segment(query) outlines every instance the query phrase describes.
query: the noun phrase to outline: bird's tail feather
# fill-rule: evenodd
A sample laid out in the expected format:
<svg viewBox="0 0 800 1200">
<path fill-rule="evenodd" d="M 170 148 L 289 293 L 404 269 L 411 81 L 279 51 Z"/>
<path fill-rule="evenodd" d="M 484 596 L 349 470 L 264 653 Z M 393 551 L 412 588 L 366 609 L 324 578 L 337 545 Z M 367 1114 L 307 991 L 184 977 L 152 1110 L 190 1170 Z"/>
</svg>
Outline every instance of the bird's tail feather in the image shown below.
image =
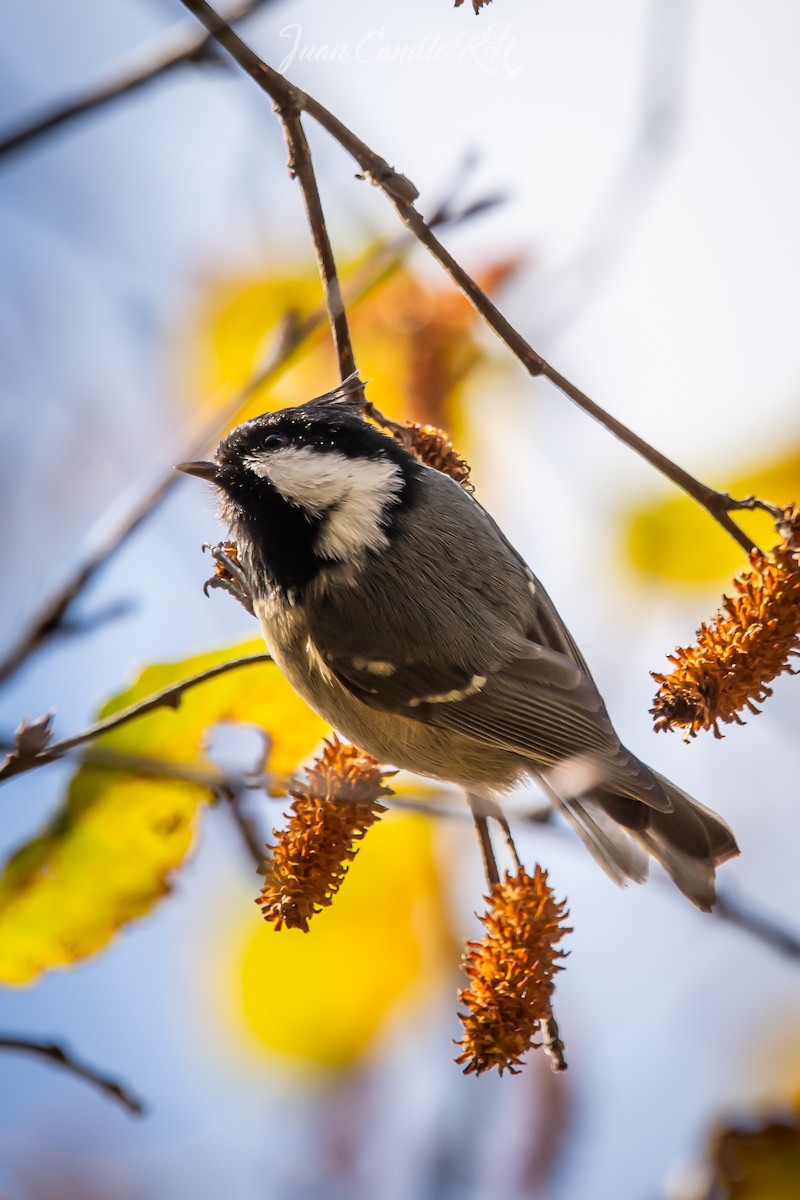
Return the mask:
<svg viewBox="0 0 800 1200">
<path fill-rule="evenodd" d="M 577 795 L 566 795 L 562 785 L 557 792 L 545 782 L 546 788 L 557 807 L 582 838 L 592 854 L 614 880 L 622 885 L 630 879 L 640 883 L 647 875 L 647 854 L 659 861 L 681 891 L 699 908 L 710 911 L 715 902 L 715 871 L 718 866 L 739 853 L 733 833 L 723 820 L 659 774 L 658 779 L 671 804 L 671 811 L 664 812 L 598 783 Z"/>
<path fill-rule="evenodd" d="M 610 819 L 601 807 L 584 799 L 557 797 L 554 802 L 556 807 L 581 838 L 597 862 L 619 886 L 624 886 L 628 881 L 643 882 L 648 876 L 648 856 L 637 842 Z"/>
</svg>

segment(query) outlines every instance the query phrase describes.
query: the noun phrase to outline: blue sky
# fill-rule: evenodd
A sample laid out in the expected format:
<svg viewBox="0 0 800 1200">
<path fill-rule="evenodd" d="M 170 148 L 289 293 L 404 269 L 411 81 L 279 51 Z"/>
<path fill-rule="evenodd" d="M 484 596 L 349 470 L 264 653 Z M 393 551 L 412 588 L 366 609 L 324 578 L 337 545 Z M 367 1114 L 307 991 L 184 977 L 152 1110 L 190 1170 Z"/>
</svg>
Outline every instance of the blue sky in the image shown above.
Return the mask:
<svg viewBox="0 0 800 1200">
<path fill-rule="evenodd" d="M 254 45 L 332 108 L 420 187 L 423 212 L 437 201 L 466 153 L 478 156 L 467 193 L 504 192 L 506 205 L 446 239 L 468 266 L 521 250 L 529 264 L 504 298 L 510 317 L 557 367 L 677 461 L 713 481 L 797 446 L 800 161 L 795 150 L 800 77 L 795 66 L 800 14 L 793 1 L 639 0 L 497 0 L 480 15 L 421 0 L 398 4 L 283 0 L 247 25 Z M 173 460 L 188 407 L 182 359 L 211 277 L 311 261 L 298 194 L 285 175 L 283 138 L 263 95 L 231 69 L 189 69 L 0 165 L 0 500 L 15 563 L 0 596 L 4 640 L 11 642 L 36 604 L 61 580 L 117 502 Z M 136 1126 L 78 1083 L 24 1059 L 0 1058 L 0 1192 L 21 1196 L 16 1174 L 59 1145 L 97 1179 L 121 1176 L 131 1196 L 335 1197 L 314 1171 L 314 1138 L 330 1087 L 277 1065 L 228 1063 L 224 1028 L 202 1014 L 213 968 L 197 934 L 199 896 L 250 896 L 234 836 L 215 812 L 174 896 L 95 961 L 28 990 L 0 992 L 0 1027 L 65 1037 L 82 1056 L 124 1076 L 151 1101 L 154 1116 Z M 524 832 L 524 853 L 544 859 L 570 902 L 576 931 L 558 993 L 560 1018 L 573 1047 L 569 1086 L 573 1117 L 564 1162 L 545 1192 L 549 1200 L 632 1200 L 659 1195 L 690 1170 L 719 1115 L 781 1100 L 800 1083 L 797 967 L 696 914 L 660 885 L 618 893 L 584 854 L 553 834 Z M 618 522 L 635 501 L 667 492 L 653 472 L 551 390 L 514 373 L 487 376 L 468 402 L 479 494 L 547 584 L 592 665 L 621 733 L 634 750 L 726 816 L 738 833 L 743 857 L 725 870 L 728 884 L 790 920 L 800 903 L 796 865 L 797 681 L 783 680 L 764 714 L 721 742 L 651 737 L 649 670 L 715 606 L 717 588 L 685 594 L 635 579 L 619 565 Z M 200 596 L 199 544 L 213 532 L 212 504 L 188 483 L 111 566 L 82 605 L 89 612 L 123 596 L 137 603 L 127 620 L 43 654 L 2 696 L 2 728 L 55 706 L 60 731 L 74 730 L 140 665 L 232 641 L 252 631 L 243 612 Z M 420 1029 L 399 1028 L 368 1066 L 372 1145 L 360 1148 L 359 1196 L 433 1196 L 424 1165 L 460 1113 L 481 1143 L 459 1197 L 492 1196 L 492 1162 L 509 1162 L 529 1127 L 540 1126 L 548 1094 L 531 1064 L 530 1080 L 462 1081 L 450 1060 L 448 995 Z M 8 10 L 0 59 L 0 127 L 8 128 L 117 64 L 184 16 L 178 1 L 43 0 Z M 344 251 L 395 227 L 389 206 L 319 132 L 311 135 L 336 247 Z M 35 831 L 57 803 L 67 772 L 58 766 L 5 789 L 0 844 L 9 850 Z M 445 839 L 457 906 L 466 926 L 481 886 L 476 864 Z M 661 134 L 625 170 L 649 101 L 662 116 Z M 421 254 L 414 260 L 425 278 L 438 278 Z"/>
</svg>

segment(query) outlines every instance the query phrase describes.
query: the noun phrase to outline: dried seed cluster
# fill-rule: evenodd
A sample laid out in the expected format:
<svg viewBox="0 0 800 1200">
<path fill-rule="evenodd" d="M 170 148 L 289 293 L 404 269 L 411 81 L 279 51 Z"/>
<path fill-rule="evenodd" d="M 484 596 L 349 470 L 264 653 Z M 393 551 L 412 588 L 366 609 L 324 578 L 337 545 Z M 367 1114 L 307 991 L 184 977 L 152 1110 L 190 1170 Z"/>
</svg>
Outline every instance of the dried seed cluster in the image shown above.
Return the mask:
<svg viewBox="0 0 800 1200">
<path fill-rule="evenodd" d="M 469 942 L 463 968 L 471 983 L 458 997 L 468 1012 L 460 1014 L 465 1033 L 459 1044 L 464 1050 L 455 1061 L 465 1065 L 464 1073 L 481 1073 L 494 1067 L 516 1073 L 524 1055 L 541 1031 L 547 1041 L 555 1028 L 551 1008 L 554 973 L 562 968 L 558 962 L 566 954 L 556 946 L 564 935 L 572 931 L 562 924 L 568 915 L 564 902 L 556 902 L 547 881 L 547 873 L 537 866 L 532 877 L 521 868 L 515 876 L 508 874 L 491 888 L 488 911 L 480 918 L 487 932 L 481 942 Z M 563 1069 L 563 1056 L 556 1064 Z"/>
<path fill-rule="evenodd" d="M 366 832 L 385 810 L 379 799 L 392 794 L 384 782 L 387 773 L 381 771 L 376 759 L 334 738 L 325 743 L 323 754 L 307 769 L 304 784 L 291 791 L 293 801 L 287 826 L 273 835 L 277 838 L 260 895 L 256 900 L 265 919 L 280 929 L 283 925 L 308 932 L 308 922 L 314 914 L 330 904 L 340 886 Z"/>
<path fill-rule="evenodd" d="M 468 491 L 473 492 L 474 488 L 470 481 L 470 468 L 467 462 L 457 453 L 446 431 L 431 425 L 424 425 L 414 422 L 407 422 L 404 428 L 393 435 L 422 462 L 448 475 Z"/>
<path fill-rule="evenodd" d="M 221 559 L 215 557 L 215 576 L 224 581 L 238 586 L 238 580 L 232 575 L 227 566 Z M 224 541 L 215 548 L 224 552 L 228 559 L 237 567 L 241 566 L 238 556 L 238 549 L 237 544 L 231 541 Z"/>
<path fill-rule="evenodd" d="M 782 673 L 792 671 L 792 659 L 800 654 L 800 511 L 794 504 L 786 508 L 779 526 L 784 540 L 768 554 L 751 552 L 750 569 L 734 578 L 735 595 L 723 599 L 722 607 L 710 623 L 700 625 L 693 647 L 679 649 L 667 658 L 675 668 L 668 674 L 652 673 L 659 686 L 652 710 L 656 731 L 682 727 L 688 739 L 704 729 L 713 729 L 716 737 L 722 737 L 718 722 L 744 724 L 738 713 L 745 709 L 758 714 L 758 705 L 773 693 L 768 683 Z"/>
</svg>

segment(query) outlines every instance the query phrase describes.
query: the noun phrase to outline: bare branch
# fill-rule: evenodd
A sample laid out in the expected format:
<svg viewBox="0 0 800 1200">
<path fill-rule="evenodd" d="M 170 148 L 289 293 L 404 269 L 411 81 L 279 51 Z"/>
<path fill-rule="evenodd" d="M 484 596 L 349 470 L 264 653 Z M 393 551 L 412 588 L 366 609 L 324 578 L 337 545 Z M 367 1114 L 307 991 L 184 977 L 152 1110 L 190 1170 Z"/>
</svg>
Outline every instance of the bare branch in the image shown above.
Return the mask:
<svg viewBox="0 0 800 1200">
<path fill-rule="evenodd" d="M 448 252 L 412 204 L 404 203 L 390 196 L 401 219 L 444 268 L 465 296 L 532 376 L 542 375 L 577 405 L 694 499 L 749 553 L 755 547 L 751 539 L 729 516 L 729 511 L 737 505 L 726 495 L 702 483 L 598 405 L 587 395 L 540 356 L 508 321 L 489 297 Z"/>
<path fill-rule="evenodd" d="M 800 933 L 788 928 L 775 919 L 753 909 L 750 903 L 726 892 L 719 894 L 711 915 L 732 925 L 786 957 L 800 962 Z"/>
<path fill-rule="evenodd" d="M 81 767 L 96 767 L 121 773 L 192 784 L 207 789 L 218 800 L 232 803 L 232 807 L 240 809 L 235 816 L 241 828 L 243 816 L 250 828 L 245 840 L 258 848 L 258 862 L 264 861 L 263 840 L 257 835 L 255 822 L 240 810 L 243 799 L 248 793 L 263 792 L 271 799 L 283 800 L 295 781 L 290 777 L 281 778 L 261 772 L 245 773 L 223 772 L 213 767 L 197 766 L 91 744 L 65 751 L 61 758 L 74 759 Z M 468 815 L 461 802 L 462 796 L 453 792 L 453 805 L 436 804 L 427 798 L 416 799 L 408 796 L 394 796 L 387 798 L 387 806 L 443 820 L 464 820 Z"/>
<path fill-rule="evenodd" d="M 309 113 L 356 160 L 364 175 L 385 192 L 404 224 L 436 259 L 490 327 L 533 376 L 543 375 L 577 405 L 693 498 L 748 552 L 755 547 L 753 541 L 728 515 L 734 506 L 729 497 L 704 484 L 664 455 L 603 409 L 546 361 L 520 334 L 485 293 L 444 247 L 414 205 L 419 191 L 406 177 L 395 170 L 313 97 L 292 83 L 256 55 L 205 0 L 181 0 L 185 7 L 191 11 L 252 79 L 270 96 L 277 108 Z"/>
<path fill-rule="evenodd" d="M 206 670 L 166 688 L 148 698 L 93 724 L 76 735 L 31 750 L 27 745 L 27 732 L 32 727 L 23 722 L 17 733 L 16 745 L 0 768 L 0 782 L 57 760 L 75 748 L 93 740 L 101 735 L 139 718 L 158 708 L 169 707 L 177 709 L 184 694 L 192 688 L 220 675 L 252 665 L 272 661 L 266 652 L 231 660 Z M 40 721 L 33 724 L 38 728 Z"/>
<path fill-rule="evenodd" d="M 121 751 L 96 745 L 84 745 L 72 738 L 73 747 L 63 749 L 58 757 L 76 758 L 81 765 L 195 784 L 206 788 L 215 796 L 231 805 L 233 815 L 256 867 L 263 862 L 265 855 L 262 839 L 255 823 L 242 807 L 244 795 L 256 791 L 263 791 L 271 798 L 282 800 L 292 781 L 261 773 L 235 774 Z M 709 916 L 717 921 L 727 923 L 747 934 L 766 947 L 795 962 L 800 963 L 800 932 L 757 910 L 750 901 L 721 891 Z M 436 820 L 463 820 L 469 815 L 461 800 L 463 794 L 442 792 L 442 800 L 453 800 L 452 804 L 437 804 L 428 799 L 394 795 L 385 801 L 390 808 L 419 813 Z M 472 813 L 481 847 L 488 883 L 499 877 L 486 819 Z M 548 807 L 523 816 L 526 823 L 533 822 L 566 839 L 576 848 L 580 846 L 569 830 L 553 819 L 553 808 Z M 677 902 L 681 896 L 665 878 L 664 886 Z M 57 759 L 49 756 L 33 765 L 42 766 Z M 224 666 L 246 665 L 247 659 L 235 661 Z"/>
<path fill-rule="evenodd" d="M 490 891 L 500 881 L 500 876 L 489 829 L 487 816 L 480 801 L 468 793 L 467 798 L 472 814 L 481 852 L 486 880 Z"/>
<path fill-rule="evenodd" d="M 244 846 L 253 863 L 256 873 L 262 873 L 269 855 L 265 840 L 260 834 L 257 823 L 244 806 L 244 797 L 241 789 L 234 789 L 223 788 L 222 796 L 226 800 L 231 817 L 240 834 Z"/>
<path fill-rule="evenodd" d="M 314 248 L 342 381 L 347 379 L 357 371 L 346 310 L 344 304 L 334 256 L 328 233 L 310 150 L 298 110 L 287 105 L 277 105 L 277 111 L 283 126 L 289 156 L 288 165 L 290 173 L 300 183 L 310 232 Z"/>
<path fill-rule="evenodd" d="M 13 1051 L 31 1054 L 44 1059 L 84 1080 L 126 1108 L 131 1115 L 142 1116 L 147 1112 L 143 1102 L 130 1091 L 127 1086 L 77 1059 L 62 1044 L 14 1036 L 0 1036 L 0 1050 Z"/>
<path fill-rule="evenodd" d="M 72 575 L 46 603 L 31 623 L 16 640 L 0 664 L 0 685 L 9 680 L 35 652 L 55 636 L 64 632 L 68 610 L 117 550 L 121 548 L 167 496 L 178 482 L 172 472 L 160 480 L 107 536 L 101 539 Z"/>
<path fill-rule="evenodd" d="M 214 55 L 214 39 L 207 35 L 189 34 L 182 30 L 178 36 L 171 30 L 156 46 L 146 50 L 144 59 L 141 51 L 137 53 L 135 63 L 120 65 L 105 82 L 91 88 L 18 127 L 0 138 L 0 160 L 19 151 L 32 146 L 47 135 L 70 124 L 94 111 L 106 107 L 152 83 L 178 67 L 218 61 Z M 228 19 L 235 24 L 271 0 L 244 0 L 231 10 Z"/>
<path fill-rule="evenodd" d="M 733 926 L 789 959 L 800 962 L 800 932 L 782 924 L 780 920 L 766 915 L 756 910 L 751 903 L 722 890 L 718 891 L 714 908 L 707 914 L 702 914 L 702 919 L 709 917 Z M 578 847 L 581 843 L 576 840 L 570 829 L 555 819 L 555 811 L 549 804 L 547 808 L 524 814 L 525 823 L 534 823 L 540 828 L 545 828 L 557 836 L 567 839 L 571 845 Z M 674 899 L 680 899 L 680 894 L 666 877 L 659 876 L 659 880 Z"/>
<path fill-rule="evenodd" d="M 96 744 L 79 747 L 62 752 L 61 758 L 75 759 L 79 767 L 91 767 L 149 778 L 192 784 L 206 789 L 219 799 L 226 798 L 229 792 L 262 788 L 266 790 L 280 786 L 279 782 L 266 775 L 253 776 L 223 773 L 213 766 L 196 766 L 192 763 L 176 762 L 139 753 L 132 753 Z M 54 762 L 59 760 L 51 759 L 47 762 Z"/>
<path fill-rule="evenodd" d="M 393 198 L 403 198 L 405 202 L 412 203 L 420 194 L 413 183 L 389 165 L 385 159 L 374 151 L 330 111 L 303 90 L 290 82 L 276 70 L 264 62 L 233 30 L 225 19 L 203 0 L 181 0 L 185 7 L 195 15 L 213 37 L 272 99 L 278 109 L 308 113 L 353 157 L 366 177 Z"/>
</svg>

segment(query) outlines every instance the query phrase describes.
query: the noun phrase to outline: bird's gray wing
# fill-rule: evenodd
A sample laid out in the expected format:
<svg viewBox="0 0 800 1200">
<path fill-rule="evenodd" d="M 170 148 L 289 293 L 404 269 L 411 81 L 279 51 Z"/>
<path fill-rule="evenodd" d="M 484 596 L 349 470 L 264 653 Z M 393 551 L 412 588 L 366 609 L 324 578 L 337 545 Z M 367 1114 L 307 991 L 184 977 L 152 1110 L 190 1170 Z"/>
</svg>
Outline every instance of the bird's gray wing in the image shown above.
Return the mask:
<svg viewBox="0 0 800 1200">
<path fill-rule="evenodd" d="M 568 763 L 593 764 L 598 778 L 653 808 L 668 810 L 671 804 L 651 773 L 621 746 L 595 686 L 570 656 L 521 638 L 514 655 L 490 670 L 484 664 L 471 667 L 444 662 L 440 657 L 420 662 L 392 663 L 340 648 L 335 641 L 326 645 L 314 637 L 316 649 L 328 669 L 342 685 L 368 706 L 462 734 L 488 747 L 502 749 L 529 760 L 534 774 Z"/>
<path fill-rule="evenodd" d="M 310 636 L 322 660 L 338 681 L 367 705 L 454 732 L 528 760 L 532 775 L 575 758 L 591 759 L 600 774 L 621 791 L 667 811 L 671 804 L 653 775 L 622 748 L 584 660 L 547 593 L 488 513 L 453 481 L 431 469 L 420 494 L 390 550 L 369 560 L 354 586 L 345 579 L 329 582 L 306 608 Z"/>
<path fill-rule="evenodd" d="M 652 772 L 622 746 L 598 694 L 586 676 L 577 688 L 562 688 L 541 680 L 527 658 L 521 658 L 489 678 L 480 694 L 455 704 L 432 707 L 427 715 L 431 723 L 523 755 L 531 760 L 533 772 L 542 775 L 556 770 L 562 795 L 577 795 L 590 786 L 603 785 L 656 809 L 669 811 L 672 804 Z"/>
</svg>

